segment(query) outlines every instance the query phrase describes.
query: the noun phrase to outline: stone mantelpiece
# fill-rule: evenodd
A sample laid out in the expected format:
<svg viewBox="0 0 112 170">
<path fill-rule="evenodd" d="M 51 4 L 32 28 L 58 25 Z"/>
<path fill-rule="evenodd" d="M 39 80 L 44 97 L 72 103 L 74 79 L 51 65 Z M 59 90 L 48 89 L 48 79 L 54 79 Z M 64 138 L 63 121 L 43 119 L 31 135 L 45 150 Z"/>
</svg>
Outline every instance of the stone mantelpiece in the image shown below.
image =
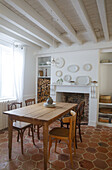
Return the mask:
<svg viewBox="0 0 112 170">
<path fill-rule="evenodd" d="M 96 89 L 95 85 L 94 87 L 89 85 L 87 86 L 70 85 L 58 85 L 54 84 L 56 85 L 51 85 L 51 89 L 50 94 L 54 101 L 61 101 L 61 96 L 63 92 L 72 93 L 82 93 L 82 94 L 84 93 L 89 94 L 89 110 L 88 121 L 88 125 L 92 126 L 96 126 L 97 122 L 97 113 L 98 105 L 96 95 L 97 97 L 96 93 Z"/>
</svg>

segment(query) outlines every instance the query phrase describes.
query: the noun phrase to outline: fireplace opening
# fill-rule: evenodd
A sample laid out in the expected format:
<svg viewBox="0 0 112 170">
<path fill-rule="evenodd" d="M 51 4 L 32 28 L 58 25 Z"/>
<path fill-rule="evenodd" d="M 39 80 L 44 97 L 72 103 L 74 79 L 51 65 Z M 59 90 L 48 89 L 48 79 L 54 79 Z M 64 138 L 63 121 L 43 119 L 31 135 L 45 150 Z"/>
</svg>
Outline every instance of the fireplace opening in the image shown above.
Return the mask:
<svg viewBox="0 0 112 170">
<path fill-rule="evenodd" d="M 56 99 L 56 101 L 65 102 L 71 103 L 75 103 L 79 104 L 80 102 L 84 100 L 85 101 L 84 116 L 82 122 L 82 124 L 88 124 L 88 120 L 89 110 L 89 94 L 87 93 L 75 93 L 61 92 L 57 92 Z"/>
</svg>

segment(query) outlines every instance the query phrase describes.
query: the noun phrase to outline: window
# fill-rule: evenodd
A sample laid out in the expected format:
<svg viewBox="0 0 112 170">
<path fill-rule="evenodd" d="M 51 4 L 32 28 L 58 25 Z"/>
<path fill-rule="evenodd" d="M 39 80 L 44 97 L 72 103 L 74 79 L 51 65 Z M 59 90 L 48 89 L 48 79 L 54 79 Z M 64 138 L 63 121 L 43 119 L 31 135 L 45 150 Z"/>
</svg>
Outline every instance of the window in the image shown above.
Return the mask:
<svg viewBox="0 0 112 170">
<path fill-rule="evenodd" d="M 24 57 L 23 53 L 24 49 L 17 46 L 15 47 L 11 46 L 11 47 L 0 45 L 0 99 L 6 99 L 15 98 L 21 100 L 22 96 L 23 86 L 23 77 L 24 61 Z"/>
</svg>

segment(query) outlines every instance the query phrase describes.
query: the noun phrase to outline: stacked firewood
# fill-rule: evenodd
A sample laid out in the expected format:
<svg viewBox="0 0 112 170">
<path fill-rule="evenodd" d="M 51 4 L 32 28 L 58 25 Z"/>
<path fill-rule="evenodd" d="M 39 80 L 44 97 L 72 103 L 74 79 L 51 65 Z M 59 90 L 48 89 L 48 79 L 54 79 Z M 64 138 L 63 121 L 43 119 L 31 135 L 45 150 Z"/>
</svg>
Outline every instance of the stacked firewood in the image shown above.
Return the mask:
<svg viewBox="0 0 112 170">
<path fill-rule="evenodd" d="M 50 79 L 48 78 L 39 78 L 38 81 L 38 99 L 37 99 L 39 104 L 39 102 L 43 102 L 47 100 L 47 99 L 50 95 Z"/>
</svg>

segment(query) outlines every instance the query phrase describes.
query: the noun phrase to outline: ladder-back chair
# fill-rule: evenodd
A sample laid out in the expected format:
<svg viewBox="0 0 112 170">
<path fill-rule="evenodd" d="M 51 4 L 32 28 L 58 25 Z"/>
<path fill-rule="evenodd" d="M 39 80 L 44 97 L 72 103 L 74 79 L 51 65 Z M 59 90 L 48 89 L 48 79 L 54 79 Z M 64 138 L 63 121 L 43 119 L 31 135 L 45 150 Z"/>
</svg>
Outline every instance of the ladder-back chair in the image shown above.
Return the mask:
<svg viewBox="0 0 112 170">
<path fill-rule="evenodd" d="M 72 111 L 69 113 L 73 116 L 67 117 L 65 117 L 61 120 L 65 123 L 69 123 L 70 127 L 69 125 L 69 129 L 67 128 L 63 128 L 59 127 L 53 128 L 53 129 L 49 131 L 49 150 L 48 159 L 49 161 L 50 153 L 50 149 L 52 145 L 52 141 L 54 140 L 56 141 L 55 146 L 55 151 L 56 153 L 57 141 L 58 140 L 62 140 L 66 141 L 66 142 L 68 145 L 70 153 L 70 160 L 73 168 L 73 164 L 72 151 L 72 141 L 74 141 L 74 154 L 76 154 L 76 150 L 75 137 L 76 120 L 76 113 L 73 111 Z"/>
<path fill-rule="evenodd" d="M 34 104 L 35 104 L 35 98 L 31 99 L 29 99 L 25 100 L 26 107 L 27 106 Z M 37 126 L 37 133 L 38 139 L 40 139 L 39 128 L 42 127 L 41 125 L 34 125 L 34 132 L 36 130 L 36 126 Z M 30 134 L 30 131 L 29 132 Z"/>
<path fill-rule="evenodd" d="M 17 142 L 19 142 L 19 136 L 21 139 L 21 151 L 23 155 L 23 137 L 24 133 L 27 128 L 30 128 L 32 132 L 32 139 L 34 146 L 35 144 L 34 140 L 33 125 L 32 124 L 24 122 L 18 121 L 14 120 L 16 121 L 13 121 L 13 129 L 14 129 L 18 131 Z M 22 106 L 22 102 L 14 102 L 10 104 L 8 104 L 8 110 L 12 110 L 15 109 L 23 107 Z"/>
</svg>

